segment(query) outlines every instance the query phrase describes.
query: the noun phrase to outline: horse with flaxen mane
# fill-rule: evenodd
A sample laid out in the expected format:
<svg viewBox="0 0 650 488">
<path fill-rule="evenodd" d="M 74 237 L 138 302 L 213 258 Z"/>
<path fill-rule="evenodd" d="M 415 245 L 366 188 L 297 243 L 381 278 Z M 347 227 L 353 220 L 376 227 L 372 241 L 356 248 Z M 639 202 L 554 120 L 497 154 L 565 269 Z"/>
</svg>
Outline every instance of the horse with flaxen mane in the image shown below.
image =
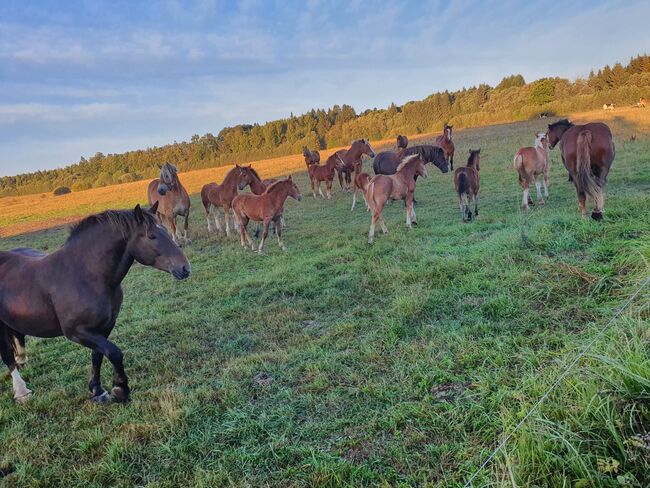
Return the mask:
<svg viewBox="0 0 650 488">
<path fill-rule="evenodd" d="M 535 137 L 535 143 L 534 147 L 528 147 L 520 148 L 514 157 L 513 164 L 518 176 L 520 185 L 523 191 L 522 206 L 526 211 L 532 203 L 529 186 L 533 182 L 535 182 L 538 204 L 542 205 L 545 203 L 542 197 L 541 190 L 542 181 L 537 178 L 543 175 L 544 196 L 548 198 L 548 180 L 550 169 L 550 163 L 548 151 L 548 138 L 547 134 L 543 132 L 538 132 Z"/>
<path fill-rule="evenodd" d="M 255 246 L 247 231 L 247 225 L 250 220 L 263 222 L 264 228 L 262 237 L 258 249 L 259 254 L 263 253 L 264 242 L 267 237 L 270 223 L 274 222 L 279 245 L 282 250 L 287 251 L 282 239 L 282 226 L 278 225 L 283 215 L 285 201 L 290 196 L 298 201 L 302 200 L 302 195 L 290 176 L 286 179 L 273 183 L 262 195 L 246 194 L 240 194 L 233 199 L 232 206 L 240 227 L 240 243 L 245 248 L 247 242 L 254 251 Z"/>
<path fill-rule="evenodd" d="M 401 135 L 397 135 L 396 141 L 396 145 L 397 151 L 408 148 L 407 147 L 409 142 L 407 136 Z"/>
<path fill-rule="evenodd" d="M 382 212 L 387 200 L 404 200 L 406 205 L 406 227 L 411 228 L 412 224 L 417 225 L 416 216 L 413 203 L 416 186 L 416 176 L 428 177 L 425 163 L 417 153 L 404 158 L 393 175 L 377 175 L 369 182 L 366 192 L 366 199 L 372 213 L 372 217 L 368 240 L 369 245 L 374 242 L 375 224 L 379 221 L 384 235 L 389 231 L 384 222 Z"/>
<path fill-rule="evenodd" d="M 123 364 L 123 352 L 108 338 L 115 325 L 123 299 L 121 283 L 135 261 L 169 273 L 175 278 L 181 280 L 190 276 L 190 266 L 188 260 L 155 216 L 159 206 L 156 201 L 149 211 L 141 209 L 139 205 L 133 210 L 109 211 L 87 217 L 73 227 L 65 244 L 51 254 L 28 248 L 19 248 L 0 253 L 0 357 L 11 373 L 15 401 L 21 403 L 29 399 L 32 393 L 27 387 L 18 370 L 25 362 L 25 336 L 48 338 L 64 336 L 69 340 L 92 350 L 91 378 L 88 386 L 92 400 L 101 403 L 109 401 L 128 402 L 130 391 Z M 104 356 L 110 361 L 114 370 L 112 397 L 101 387 L 100 370 Z"/>
<path fill-rule="evenodd" d="M 608 174 L 615 157 L 615 147 L 609 127 L 603 123 L 589 123 L 582 125 L 574 125 L 565 118 L 548 126 L 549 146 L 551 150 L 559 143 L 563 163 L 569 173 L 569 178 L 575 185 L 579 203 L 579 208 L 583 217 L 587 217 L 586 202 L 586 197 L 591 196 L 596 204 L 591 216 L 594 220 L 601 220 L 603 216 L 605 197 L 605 191 Z"/>
<path fill-rule="evenodd" d="M 168 163 L 166 163 L 160 167 L 160 178 L 152 180 L 148 187 L 147 193 L 149 205 L 151 206 L 158 201 L 158 207 L 157 215 L 161 222 L 166 225 L 170 232 L 175 243 L 179 244 L 180 234 L 176 226 L 176 218 L 180 216 L 184 217 L 184 239 L 186 243 L 190 242 L 188 233 L 190 204 L 189 195 L 179 180 L 176 166 Z"/>
<path fill-rule="evenodd" d="M 446 157 L 449 163 L 451 170 L 453 170 L 453 160 L 455 149 L 454 144 L 452 140 L 452 132 L 453 126 L 445 124 L 443 134 L 436 137 L 435 144 L 443 149 Z"/>
<path fill-rule="evenodd" d="M 320 153 L 316 150 L 312 151 L 307 148 L 307 146 L 303 146 L 303 154 L 304 158 L 307 168 L 311 165 L 320 163 Z"/>
<path fill-rule="evenodd" d="M 459 207 L 462 215 L 463 221 L 468 222 L 474 219 L 472 218 L 479 215 L 478 200 L 478 195 L 480 187 L 480 178 L 479 174 L 480 168 L 480 149 L 476 150 L 470 149 L 467 166 L 456 169 L 454 177 L 455 190 L 458 196 Z M 474 217 L 470 209 L 470 200 L 473 199 L 475 207 Z"/>
<path fill-rule="evenodd" d="M 326 186 L 327 198 L 331 198 L 332 183 L 335 175 L 335 170 L 344 164 L 337 152 L 329 156 L 324 165 L 315 164 L 308 167 L 308 173 L 310 180 L 312 194 L 316 199 L 315 186 L 317 186 L 320 195 L 324 198 L 321 187 L 321 183 L 325 182 Z"/>
<path fill-rule="evenodd" d="M 390 151 L 379 153 L 373 161 L 373 170 L 377 176 L 379 174 L 388 175 L 395 174 L 397 168 L 401 163 L 405 157 L 416 154 L 427 164 L 430 163 L 434 164 L 441 172 L 446 173 L 449 171 L 449 166 L 443 149 L 437 146 L 429 145 L 420 145 L 418 146 L 411 146 L 396 153 Z"/>
<path fill-rule="evenodd" d="M 372 158 L 375 158 L 375 153 L 366 139 L 360 139 L 353 141 L 350 148 L 346 150 L 340 150 L 336 153 L 343 164 L 337 168 L 338 177 L 341 188 L 343 188 L 343 176 L 345 176 L 346 190 L 351 190 L 352 179 L 351 175 L 354 170 L 355 172 L 355 163 L 359 164 L 358 169 L 362 170 L 362 156 L 366 155 Z"/>
<path fill-rule="evenodd" d="M 237 195 L 237 190 L 243 190 L 247 185 L 254 184 L 255 178 L 250 170 L 252 166 L 244 167 L 236 164 L 227 174 L 221 184 L 209 183 L 203 186 L 201 192 L 201 197 L 205 212 L 207 224 L 208 232 L 211 232 L 210 214 L 214 209 L 214 220 L 218 234 L 222 229 L 219 219 L 218 208 L 222 208 L 224 213 L 226 236 L 230 237 L 230 219 L 229 215 L 233 198 Z"/>
</svg>

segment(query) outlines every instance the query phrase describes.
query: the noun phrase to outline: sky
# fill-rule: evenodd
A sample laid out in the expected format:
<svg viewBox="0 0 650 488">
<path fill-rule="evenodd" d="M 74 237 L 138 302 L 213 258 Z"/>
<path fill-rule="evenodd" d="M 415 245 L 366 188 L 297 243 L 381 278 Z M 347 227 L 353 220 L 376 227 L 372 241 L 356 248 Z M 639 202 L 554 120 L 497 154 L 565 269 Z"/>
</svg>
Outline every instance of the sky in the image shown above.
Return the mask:
<svg viewBox="0 0 650 488">
<path fill-rule="evenodd" d="M 116 153 L 190 139 L 193 134 L 217 133 L 225 126 L 266 121 L 346 102 L 359 111 L 423 98 L 436 91 L 458 89 L 486 82 L 494 86 L 504 76 L 520 72 L 528 82 L 544 76 L 585 77 L 590 69 L 627 60 L 650 49 L 650 1 L 548 1 L 394 0 L 388 1 L 250 0 L 163 0 L 159 1 L 113 0 L 0 0 L 0 176 L 65 166 L 97 152 Z"/>
</svg>

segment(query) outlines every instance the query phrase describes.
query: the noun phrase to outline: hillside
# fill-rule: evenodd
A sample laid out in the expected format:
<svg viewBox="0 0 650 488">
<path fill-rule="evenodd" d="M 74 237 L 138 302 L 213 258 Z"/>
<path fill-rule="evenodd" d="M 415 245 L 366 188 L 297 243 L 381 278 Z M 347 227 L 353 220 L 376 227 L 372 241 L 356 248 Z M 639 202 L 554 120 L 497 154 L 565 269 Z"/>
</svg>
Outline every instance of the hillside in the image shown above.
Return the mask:
<svg viewBox="0 0 650 488">
<path fill-rule="evenodd" d="M 402 203 L 389 204 L 384 213 L 390 233 L 366 245 L 370 216 L 360 207 L 350 212 L 351 195 L 336 188 L 331 201 L 311 198 L 304 172 L 294 176 L 305 198 L 287 203 L 286 254 L 269 238 L 264 257 L 241 248 L 237 240 L 207 234 L 198 197 L 192 196 L 191 232 L 194 242 L 184 248 L 192 264 L 192 277 L 180 283 L 153 269 L 135 266 L 124 281 L 125 303 L 111 338 L 123 349 L 133 391 L 129 405 L 92 405 L 86 398 L 89 352 L 64 339 L 27 340 L 29 363 L 22 374 L 35 395 L 26 406 L 13 405 L 9 381 L 0 382 L 0 486 L 149 486 L 307 486 L 462 486 L 505 433 L 514 426 L 602 325 L 650 273 L 650 110 L 572 114 L 574 120 L 605 119 L 612 128 L 618 152 L 609 179 L 605 218 L 601 223 L 579 218 L 574 188 L 567 180 L 558 152 L 553 150 L 549 200 L 525 214 L 519 210 L 521 194 L 512 165 L 512 154 L 548 122 L 537 120 L 463 130 L 454 135 L 460 164 L 470 148 L 481 148 L 481 216 L 472 224 L 461 223 L 450 175 L 431 168 L 428 180 L 418 180 L 418 228 L 406 231 Z M 650 406 L 649 318 L 650 288 L 645 289 L 478 478 L 473 486 L 648 486 Z M 65 242 L 66 229 L 57 228 L 1 239 L 3 249 L 24 245 L 52 251 Z M 127 205 L 124 185 L 89 191 L 110 193 L 102 205 Z M 45 196 L 46 208 L 64 201 Z M 87 208 L 68 206 L 69 216 Z M 104 385 L 110 381 L 110 369 L 104 367 Z M 138 188 L 132 198 L 144 200 Z"/>
<path fill-rule="evenodd" d="M 521 75 L 506 76 L 495 88 L 485 84 L 452 92 L 435 93 L 423 100 L 410 102 L 402 106 L 392 105 L 385 109 L 371 109 L 359 114 L 350 106 L 335 106 L 327 110 L 316 109 L 302 115 L 274 121 L 261 125 L 241 125 L 222 129 L 216 136 L 211 133 L 194 136 L 188 141 L 119 154 L 97 154 L 65 168 L 0 178 L 0 196 L 19 195 L 53 191 L 56 187 L 65 186 L 75 191 L 150 178 L 154 176 L 160 162 L 173 162 L 184 171 L 290 155 L 300 152 L 302 146 L 324 149 L 346 145 L 356 138 L 389 139 L 400 133 L 406 134 L 429 133 L 441 130 L 445 121 L 459 128 L 532 119 L 541 113 L 562 114 L 599 108 L 605 103 L 614 103 L 620 108 L 636 104 L 641 97 L 650 98 L 650 56 L 644 55 L 631 59 L 625 67 L 618 62 L 613 68 L 607 66 L 583 79 L 572 81 L 560 78 L 545 78 L 526 83 Z"/>
</svg>

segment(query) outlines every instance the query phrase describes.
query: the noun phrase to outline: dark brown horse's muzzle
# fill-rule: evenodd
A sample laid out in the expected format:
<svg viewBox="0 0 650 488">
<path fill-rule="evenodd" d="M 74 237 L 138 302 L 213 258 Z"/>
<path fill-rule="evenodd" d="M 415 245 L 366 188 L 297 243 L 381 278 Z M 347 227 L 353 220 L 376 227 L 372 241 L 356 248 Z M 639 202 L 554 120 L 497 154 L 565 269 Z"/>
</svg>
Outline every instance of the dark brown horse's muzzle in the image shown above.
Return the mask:
<svg viewBox="0 0 650 488">
<path fill-rule="evenodd" d="M 191 268 L 189 262 L 177 267 L 171 269 L 170 272 L 175 279 L 179 280 L 183 280 L 189 277 L 191 273 Z"/>
</svg>

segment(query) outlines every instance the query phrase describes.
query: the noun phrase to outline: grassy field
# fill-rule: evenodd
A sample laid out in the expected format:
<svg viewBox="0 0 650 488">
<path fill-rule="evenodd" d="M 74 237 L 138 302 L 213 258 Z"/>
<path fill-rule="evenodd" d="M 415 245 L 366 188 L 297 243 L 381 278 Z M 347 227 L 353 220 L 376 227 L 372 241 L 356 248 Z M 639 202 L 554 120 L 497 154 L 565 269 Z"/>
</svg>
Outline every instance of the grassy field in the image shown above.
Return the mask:
<svg viewBox="0 0 650 488">
<path fill-rule="evenodd" d="M 564 367 L 650 273 L 650 138 L 641 135 L 648 125 L 648 112 L 630 111 L 630 116 L 609 115 L 617 146 L 617 157 L 610 176 L 604 222 L 580 219 L 575 194 L 555 150 L 548 204 L 524 214 L 518 209 L 521 195 L 512 166 L 513 153 L 547 122 L 540 121 L 464 130 L 456 135 L 457 162 L 463 163 L 469 148 L 481 147 L 481 216 L 472 224 L 462 224 L 450 176 L 431 169 L 429 180 L 418 180 L 418 227 L 407 232 L 401 202 L 390 204 L 384 214 L 390 233 L 378 236 L 372 248 L 366 244 L 370 216 L 360 207 L 350 213 L 351 195 L 336 190 L 331 201 L 313 200 L 304 174 L 297 176 L 304 199 L 287 203 L 286 254 L 270 238 L 263 257 L 241 248 L 237 240 L 208 236 L 198 198 L 193 197 L 192 229 L 195 242 L 185 248 L 194 272 L 188 281 L 179 283 L 154 270 L 135 267 L 124 281 L 125 303 L 112 339 L 123 348 L 134 400 L 126 406 L 89 404 L 85 390 L 90 354 L 64 339 L 27 341 L 30 362 L 23 375 L 35 395 L 28 405 L 14 406 L 9 381 L 0 382 L 0 486 L 461 486 L 502 436 L 522 418 Z M 650 291 L 647 287 L 476 481 L 474 486 L 647 486 L 650 482 Z M 2 249 L 24 245 L 52 251 L 65 240 L 65 230 L 54 229 L 2 239 Z M 109 368 L 104 369 L 104 383 L 110 383 Z"/>
</svg>

